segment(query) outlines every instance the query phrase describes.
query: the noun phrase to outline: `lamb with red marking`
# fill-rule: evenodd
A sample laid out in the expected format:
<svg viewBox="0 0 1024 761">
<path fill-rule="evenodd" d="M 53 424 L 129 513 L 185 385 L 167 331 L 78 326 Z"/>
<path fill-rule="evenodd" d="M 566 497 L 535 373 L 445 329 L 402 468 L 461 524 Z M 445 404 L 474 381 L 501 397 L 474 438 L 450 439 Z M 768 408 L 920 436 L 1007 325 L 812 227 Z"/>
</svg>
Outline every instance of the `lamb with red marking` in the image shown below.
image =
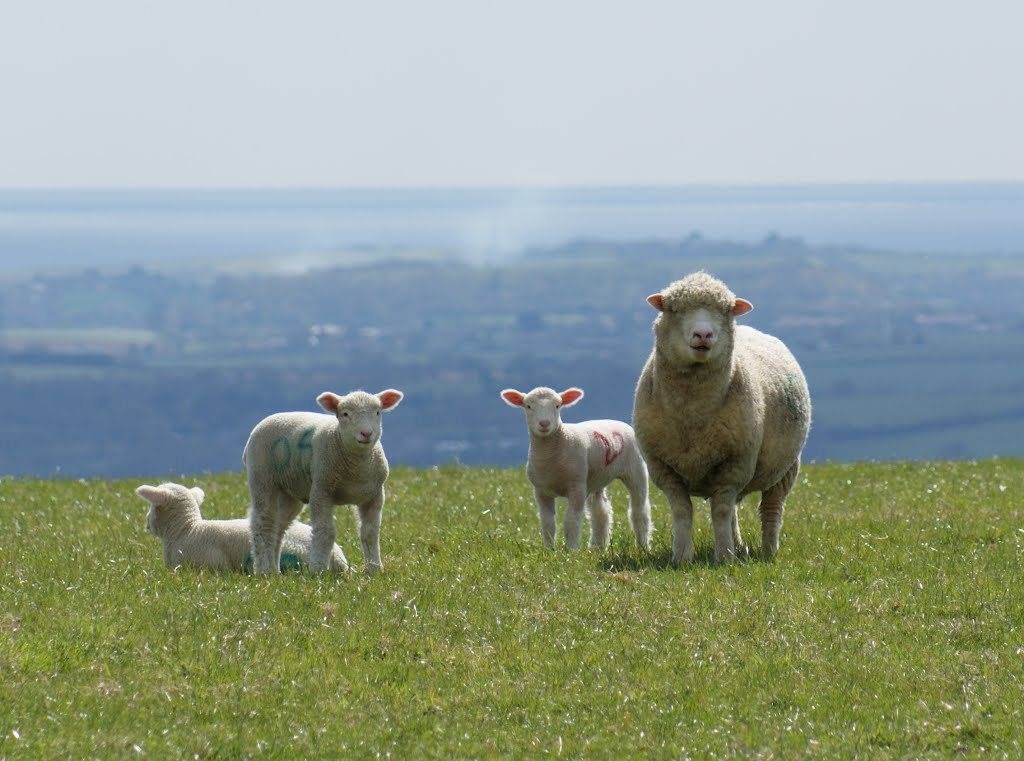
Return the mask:
<svg viewBox="0 0 1024 761">
<path fill-rule="evenodd" d="M 618 420 L 596 420 L 577 423 L 561 423 L 560 409 L 573 405 L 585 395 L 581 389 L 570 388 L 560 393 L 548 387 L 538 387 L 525 394 L 513 389 L 502 390 L 501 397 L 508 405 L 524 409 L 529 435 L 527 475 L 534 488 L 545 546 L 553 548 L 556 531 L 556 498 L 563 497 L 569 500 L 562 525 L 566 546 L 575 550 L 580 544 L 584 507 L 589 512 L 591 528 L 591 547 L 607 548 L 612 530 L 612 508 L 605 488 L 617 479 L 627 487 L 630 499 L 629 517 L 638 546 L 648 549 L 651 527 L 647 468 L 638 448 L 632 426 Z"/>
</svg>

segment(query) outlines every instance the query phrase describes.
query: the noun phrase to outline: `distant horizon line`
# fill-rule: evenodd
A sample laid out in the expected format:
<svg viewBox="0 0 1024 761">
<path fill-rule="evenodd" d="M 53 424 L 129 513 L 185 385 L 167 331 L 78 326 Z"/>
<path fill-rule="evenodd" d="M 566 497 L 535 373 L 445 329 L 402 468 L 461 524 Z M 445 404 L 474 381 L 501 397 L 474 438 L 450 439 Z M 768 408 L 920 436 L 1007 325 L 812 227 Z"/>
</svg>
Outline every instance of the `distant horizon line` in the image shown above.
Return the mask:
<svg viewBox="0 0 1024 761">
<path fill-rule="evenodd" d="M 708 181 L 657 183 L 453 183 L 370 184 L 205 185 L 88 185 L 48 186 L 0 186 L 0 194 L 63 193 L 210 193 L 323 192 L 484 191 L 614 191 L 618 190 L 661 191 L 700 189 L 742 190 L 815 188 L 830 189 L 847 189 L 887 187 L 908 189 L 945 187 L 952 188 L 1001 186 L 1005 187 L 1024 186 L 1024 178 L 1018 179 L 871 180 L 752 181 L 748 182 Z"/>
</svg>

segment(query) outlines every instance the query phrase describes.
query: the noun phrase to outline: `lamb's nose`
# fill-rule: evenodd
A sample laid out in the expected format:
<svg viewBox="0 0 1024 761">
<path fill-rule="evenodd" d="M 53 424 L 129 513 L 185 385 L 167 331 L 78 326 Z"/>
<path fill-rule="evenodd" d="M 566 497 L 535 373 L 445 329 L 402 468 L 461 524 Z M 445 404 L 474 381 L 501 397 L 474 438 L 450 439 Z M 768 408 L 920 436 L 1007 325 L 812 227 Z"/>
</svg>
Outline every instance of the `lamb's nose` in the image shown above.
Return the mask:
<svg viewBox="0 0 1024 761">
<path fill-rule="evenodd" d="M 372 431 L 360 431 L 360 435 L 363 440 L 368 442 L 372 437 Z"/>
<path fill-rule="evenodd" d="M 539 423 L 540 428 L 545 430 L 549 428 L 551 424 L 550 425 L 550 421 L 546 420 L 540 420 Z"/>
</svg>

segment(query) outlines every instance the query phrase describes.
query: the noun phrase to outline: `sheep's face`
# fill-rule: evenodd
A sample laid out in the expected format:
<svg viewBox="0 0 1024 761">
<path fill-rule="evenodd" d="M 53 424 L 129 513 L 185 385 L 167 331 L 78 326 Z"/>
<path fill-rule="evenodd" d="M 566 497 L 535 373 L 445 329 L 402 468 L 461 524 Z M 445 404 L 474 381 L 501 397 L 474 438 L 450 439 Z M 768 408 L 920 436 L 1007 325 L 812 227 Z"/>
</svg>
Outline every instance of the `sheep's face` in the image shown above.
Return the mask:
<svg viewBox="0 0 1024 761">
<path fill-rule="evenodd" d="M 373 448 L 381 438 L 382 430 L 382 412 L 392 409 L 399 404 L 403 397 L 402 393 L 396 390 L 390 389 L 374 394 L 358 391 L 342 396 L 327 392 L 320 395 L 317 400 L 321 407 L 336 416 L 338 423 L 338 432 L 344 445 L 349 448 L 359 450 Z"/>
<path fill-rule="evenodd" d="M 157 487 L 144 485 L 137 488 L 136 493 L 150 504 L 146 522 L 146 527 L 149 532 L 159 537 L 164 536 L 169 528 L 181 526 L 183 522 L 196 521 L 201 519 L 200 506 L 206 496 L 200 487 L 189 488 L 175 483 L 166 483 Z"/>
<path fill-rule="evenodd" d="M 507 389 L 501 392 L 502 399 L 511 406 L 522 408 L 525 413 L 528 430 L 531 435 L 543 438 L 549 436 L 561 428 L 560 412 L 561 408 L 570 406 L 583 397 L 584 392 L 577 388 L 570 388 L 560 394 L 552 389 L 544 387 L 538 387 L 524 395 L 514 389 Z"/>
<path fill-rule="evenodd" d="M 657 349 L 674 365 L 700 365 L 712 363 L 731 354 L 733 342 L 734 316 L 750 311 L 753 307 L 743 299 L 736 299 L 725 309 L 715 305 L 694 305 L 687 307 L 683 305 L 666 303 L 660 293 L 649 297 L 648 302 L 661 312 L 654 322 L 653 328 Z"/>
</svg>

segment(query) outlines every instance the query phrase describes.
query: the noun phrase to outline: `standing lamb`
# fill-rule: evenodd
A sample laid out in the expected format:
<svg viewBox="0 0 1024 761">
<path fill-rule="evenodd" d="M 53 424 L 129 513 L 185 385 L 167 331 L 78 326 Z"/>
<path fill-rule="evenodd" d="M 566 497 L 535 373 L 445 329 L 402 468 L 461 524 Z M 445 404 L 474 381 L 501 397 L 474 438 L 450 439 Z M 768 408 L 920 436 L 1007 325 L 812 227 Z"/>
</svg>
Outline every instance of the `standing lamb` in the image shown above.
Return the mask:
<svg viewBox="0 0 1024 761">
<path fill-rule="evenodd" d="M 630 496 L 629 515 L 638 546 L 648 548 L 651 528 L 647 469 L 637 447 L 633 430 L 628 424 L 614 420 L 597 420 L 564 425 L 560 418 L 560 408 L 573 405 L 585 395 L 581 389 L 571 388 L 560 394 L 549 388 L 539 387 L 525 394 L 510 388 L 500 392 L 506 404 L 524 409 L 529 435 L 527 475 L 534 488 L 545 545 L 553 547 L 556 528 L 555 498 L 563 496 L 569 500 L 562 527 L 566 544 L 571 549 L 579 548 L 584 505 L 589 509 L 591 524 L 591 546 L 604 548 L 609 545 L 613 512 L 604 487 L 617 479 L 625 484 Z"/>
<path fill-rule="evenodd" d="M 250 517 L 253 548 L 253 569 L 256 574 L 277 574 L 284 531 L 306 503 L 310 506 L 312 533 L 310 569 L 317 573 L 327 570 L 331 545 L 335 542 L 334 506 L 345 504 L 355 504 L 359 521 L 359 534 L 366 571 L 380 570 L 379 532 L 385 496 L 384 485 L 390 471 L 380 440 L 382 428 L 381 412 L 395 408 L 404 397 L 400 391 L 389 389 L 373 395 L 359 390 L 342 396 L 326 391 L 317 397 L 318 404 L 330 414 L 303 412 L 278 413 L 265 418 L 253 429 L 243 453 L 252 501 Z"/>
<path fill-rule="evenodd" d="M 251 535 L 248 519 L 208 520 L 202 518 L 200 508 L 205 496 L 200 487 L 189 488 L 177 483 L 165 483 L 158 486 L 140 485 L 135 492 L 150 504 L 146 522 L 147 530 L 162 540 L 164 564 L 172 570 L 185 565 L 217 571 L 243 570 L 250 560 Z M 282 563 L 289 567 L 308 564 L 311 542 L 311 528 L 304 523 L 294 522 L 288 528 L 283 537 Z M 344 572 L 349 568 L 340 548 L 335 544 L 331 549 L 330 565 L 331 571 Z"/>
<path fill-rule="evenodd" d="M 710 498 L 716 561 L 729 560 L 742 545 L 736 506 L 749 492 L 762 492 L 759 506 L 763 554 L 769 558 L 777 552 L 785 499 L 797 480 L 801 454 L 811 423 L 811 404 L 806 380 L 797 361 L 781 341 L 747 326 L 736 326 L 734 318 L 753 309 L 749 302 L 736 296 L 720 281 L 701 271 L 676 282 L 646 300 L 660 313 L 653 323 L 654 347 L 637 384 L 632 420 L 653 481 L 667 496 L 673 516 L 673 562 L 677 564 L 693 560 L 691 496 Z"/>
</svg>

